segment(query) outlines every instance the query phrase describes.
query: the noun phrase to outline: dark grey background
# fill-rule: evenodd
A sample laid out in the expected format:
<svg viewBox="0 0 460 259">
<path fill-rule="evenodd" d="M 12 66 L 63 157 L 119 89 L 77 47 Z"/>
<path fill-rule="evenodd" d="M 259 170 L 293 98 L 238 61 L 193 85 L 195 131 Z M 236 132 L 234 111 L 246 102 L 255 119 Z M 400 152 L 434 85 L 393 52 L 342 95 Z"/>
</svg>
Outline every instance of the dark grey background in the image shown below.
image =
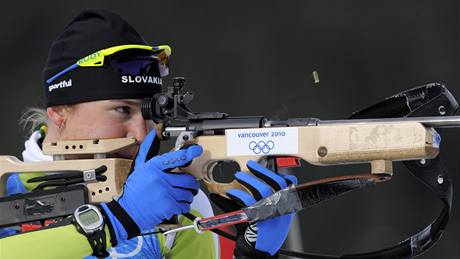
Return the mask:
<svg viewBox="0 0 460 259">
<path fill-rule="evenodd" d="M 263 115 L 281 118 L 294 117 L 316 117 L 324 119 L 340 119 L 357 110 L 402 90 L 435 81 L 445 83 L 454 95 L 460 95 L 459 78 L 459 4 L 458 0 L 354 1 L 300 1 L 98 1 L 39 1 L 4 3 L 0 13 L 1 34 L 0 47 L 2 58 L 0 63 L 1 83 L 0 122 L 2 126 L 0 153 L 19 156 L 22 149 L 23 134 L 15 124 L 25 106 L 38 106 L 42 103 L 41 72 L 50 43 L 83 7 L 101 7 L 120 13 L 152 44 L 169 44 L 173 47 L 172 74 L 186 76 L 189 88 L 196 96 L 193 108 L 198 111 L 221 111 L 236 115 Z M 300 214 L 304 248 L 315 252 L 348 253 L 379 248 L 401 240 L 428 224 L 438 213 L 441 206 L 437 200 L 400 165 L 396 165 L 394 179 L 371 189 L 351 194 Z M 457 190 L 448 229 L 439 243 L 420 258 L 460 258 L 460 216 Z M 459 183 L 459 130 L 452 129 L 444 131 L 442 151 L 456 187 Z M 367 167 L 307 168 L 299 177 L 301 181 L 328 175 L 368 171 Z M 321 84 L 314 84 L 311 73 L 318 70 Z"/>
</svg>

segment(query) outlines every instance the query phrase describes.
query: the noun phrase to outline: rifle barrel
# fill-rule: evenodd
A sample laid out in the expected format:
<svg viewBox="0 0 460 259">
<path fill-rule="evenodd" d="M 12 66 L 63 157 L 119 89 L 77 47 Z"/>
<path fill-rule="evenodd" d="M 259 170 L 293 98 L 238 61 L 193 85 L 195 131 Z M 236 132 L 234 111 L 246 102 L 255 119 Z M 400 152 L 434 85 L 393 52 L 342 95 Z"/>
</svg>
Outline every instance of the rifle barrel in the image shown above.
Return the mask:
<svg viewBox="0 0 460 259">
<path fill-rule="evenodd" d="M 427 127 L 440 128 L 460 128 L 460 116 L 433 116 L 431 117 L 412 117 L 390 118 L 359 119 L 331 120 L 321 120 L 314 118 L 300 118 L 290 119 L 286 121 L 266 121 L 262 123 L 262 117 L 256 117 L 257 121 L 254 123 L 249 123 L 243 124 L 233 118 L 232 120 L 226 119 L 219 120 L 224 122 L 219 123 L 217 119 L 214 124 L 218 125 L 215 129 L 219 130 L 226 129 L 226 125 L 229 129 L 240 128 L 277 127 L 313 126 L 325 125 L 350 124 L 359 124 L 382 123 L 411 122 L 417 122 L 422 124 Z M 173 127 L 169 126 L 164 129 L 169 133 L 171 137 L 177 137 L 183 131 L 187 130 L 187 127 L 183 126 L 177 126 Z M 207 129 L 213 129 L 212 125 L 205 128 Z M 254 117 L 248 117 L 249 120 L 254 120 Z"/>
<path fill-rule="evenodd" d="M 431 117 L 414 117 L 392 118 L 365 119 L 341 120 L 322 120 L 318 121 L 317 125 L 324 125 L 345 124 L 364 124 L 373 123 L 410 122 L 418 122 L 428 127 L 439 128 L 455 128 L 460 127 L 460 116 L 433 116 Z"/>
</svg>

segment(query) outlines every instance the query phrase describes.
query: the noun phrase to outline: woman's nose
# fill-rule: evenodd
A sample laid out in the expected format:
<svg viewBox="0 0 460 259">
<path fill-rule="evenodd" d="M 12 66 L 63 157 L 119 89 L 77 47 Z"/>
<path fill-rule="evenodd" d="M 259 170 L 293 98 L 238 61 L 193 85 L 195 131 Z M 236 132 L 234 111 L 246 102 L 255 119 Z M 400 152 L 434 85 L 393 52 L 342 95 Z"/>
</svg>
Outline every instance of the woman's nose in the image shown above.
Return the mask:
<svg viewBox="0 0 460 259">
<path fill-rule="evenodd" d="M 141 144 L 144 139 L 148 133 L 146 122 L 142 117 L 135 119 L 131 124 L 130 124 L 128 132 L 127 137 L 133 137 L 136 139 L 137 143 L 137 144 Z"/>
</svg>

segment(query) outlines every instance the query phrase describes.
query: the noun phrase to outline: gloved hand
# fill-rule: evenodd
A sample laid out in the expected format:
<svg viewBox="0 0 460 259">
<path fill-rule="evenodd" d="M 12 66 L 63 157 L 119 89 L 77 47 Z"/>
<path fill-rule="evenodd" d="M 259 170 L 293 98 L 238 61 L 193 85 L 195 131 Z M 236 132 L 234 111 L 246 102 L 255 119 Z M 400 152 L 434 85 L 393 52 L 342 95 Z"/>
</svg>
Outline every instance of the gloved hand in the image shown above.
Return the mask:
<svg viewBox="0 0 460 259">
<path fill-rule="evenodd" d="M 297 184 L 297 180 L 295 176 L 277 174 L 254 161 L 247 161 L 247 167 L 253 175 L 243 172 L 239 172 L 234 175 L 237 181 L 250 190 L 252 195 L 244 191 L 237 189 L 231 189 L 226 192 L 229 197 L 240 206 L 234 206 L 227 203 L 228 199 L 218 197 L 213 195 L 212 199 L 225 211 L 234 210 L 251 205 L 257 201 L 270 195 L 277 191 L 285 188 L 291 184 Z M 234 254 L 236 258 L 269 258 L 277 253 L 286 239 L 294 214 L 289 214 L 261 221 L 250 225 L 245 230 L 239 229 L 239 231 Z"/>
<path fill-rule="evenodd" d="M 193 176 L 186 174 L 170 173 L 169 171 L 177 167 L 183 166 L 202 154 L 202 147 L 197 145 L 191 146 L 185 149 L 180 150 L 153 157 L 147 161 L 147 156 L 156 136 L 155 131 L 151 131 L 147 136 L 141 145 L 138 154 L 134 163 L 134 169 L 127 179 L 124 188 L 122 196 L 116 201 L 101 205 L 109 219 L 116 236 L 117 240 L 125 240 L 137 235 L 142 231 L 149 230 L 153 228 L 164 220 L 169 219 L 178 214 L 189 212 L 193 196 L 197 194 L 199 186 L 198 182 Z"/>
</svg>

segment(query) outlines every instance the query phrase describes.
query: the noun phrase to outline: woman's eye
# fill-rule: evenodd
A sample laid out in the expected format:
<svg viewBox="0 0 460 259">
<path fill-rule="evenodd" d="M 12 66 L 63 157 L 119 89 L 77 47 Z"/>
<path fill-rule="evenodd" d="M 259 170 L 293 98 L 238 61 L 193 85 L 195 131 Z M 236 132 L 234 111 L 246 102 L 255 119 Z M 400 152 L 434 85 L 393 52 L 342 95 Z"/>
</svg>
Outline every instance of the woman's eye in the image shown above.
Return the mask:
<svg viewBox="0 0 460 259">
<path fill-rule="evenodd" d="M 121 107 L 116 107 L 115 110 L 120 113 L 128 115 L 131 113 L 131 108 L 128 106 L 119 106 Z"/>
</svg>

